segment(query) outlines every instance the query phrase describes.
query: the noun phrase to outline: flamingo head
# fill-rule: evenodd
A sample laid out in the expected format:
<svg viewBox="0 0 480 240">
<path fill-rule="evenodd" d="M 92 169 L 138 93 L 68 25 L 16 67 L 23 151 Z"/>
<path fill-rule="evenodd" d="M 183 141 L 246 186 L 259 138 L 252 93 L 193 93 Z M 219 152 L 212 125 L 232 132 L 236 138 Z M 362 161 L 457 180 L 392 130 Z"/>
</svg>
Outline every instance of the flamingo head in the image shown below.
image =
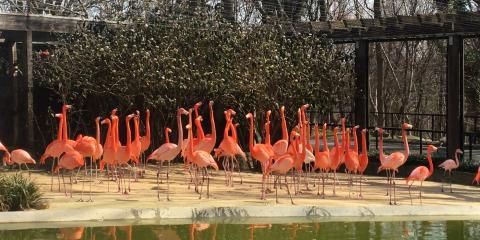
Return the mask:
<svg viewBox="0 0 480 240">
<path fill-rule="evenodd" d="M 146 115 L 149 116 L 150 114 L 150 110 L 148 109 L 146 109 Z"/>
<path fill-rule="evenodd" d="M 359 128 L 361 127 L 358 125 L 354 126 L 353 129 L 354 131 L 358 129 Z"/>
<path fill-rule="evenodd" d="M 463 151 L 460 149 L 456 149 L 456 153 L 459 154 L 463 154 Z"/>
<path fill-rule="evenodd" d="M 140 112 L 141 111 L 137 110 L 135 111 L 135 115 L 139 117 L 140 116 Z"/>
<path fill-rule="evenodd" d="M 270 110 L 269 109 L 266 113 L 266 117 L 268 123 L 269 122 L 272 111 Z"/>
<path fill-rule="evenodd" d="M 342 125 L 345 125 L 346 123 L 346 119 L 344 116 L 341 120 Z"/>
<path fill-rule="evenodd" d="M 253 119 L 253 114 L 252 113 L 248 113 L 247 115 L 246 113 L 246 118 L 249 119 Z"/>
<path fill-rule="evenodd" d="M 111 115 L 114 116 L 115 116 L 118 110 L 119 109 L 115 108 L 111 111 Z"/>
<path fill-rule="evenodd" d="M 305 104 L 301 106 L 301 110 L 303 111 L 309 107 L 310 105 L 309 104 Z"/>
<path fill-rule="evenodd" d="M 130 114 L 126 116 L 126 119 L 129 120 L 135 117 L 137 115 L 133 114 Z"/>
<path fill-rule="evenodd" d="M 437 147 L 436 147 L 432 145 L 428 145 L 428 147 L 427 147 L 430 152 L 436 152 L 437 151 Z"/>
<path fill-rule="evenodd" d="M 185 127 L 186 129 L 190 129 L 191 127 L 190 123 L 189 125 L 188 123 Z"/>
<path fill-rule="evenodd" d="M 327 125 L 327 123 L 324 123 L 323 126 L 323 127 L 326 131 Z"/>
<path fill-rule="evenodd" d="M 338 127 L 336 127 L 333 129 L 334 135 L 337 135 L 338 131 Z"/>
<path fill-rule="evenodd" d="M 280 111 L 280 112 L 283 116 L 285 112 L 285 106 L 281 106 Z"/>
<path fill-rule="evenodd" d="M 367 131 L 367 129 L 362 129 L 362 131 L 361 129 L 362 133 L 366 133 Z"/>
<path fill-rule="evenodd" d="M 214 101 L 209 101 L 209 107 L 213 107 Z"/>
<path fill-rule="evenodd" d="M 379 127 L 375 128 L 375 132 L 376 130 L 379 134 L 379 135 L 383 134 L 383 128 L 377 128 Z"/>
<path fill-rule="evenodd" d="M 101 117 L 99 116 L 95 118 L 96 123 L 100 123 Z"/>
<path fill-rule="evenodd" d="M 59 113 L 58 113 L 54 115 L 56 118 L 63 118 L 63 114 Z"/>
<path fill-rule="evenodd" d="M 177 114 L 180 115 L 180 114 L 187 115 L 190 113 L 183 108 L 179 108 L 177 111 Z"/>
<path fill-rule="evenodd" d="M 165 132 L 167 133 L 171 133 L 172 131 L 172 129 L 171 129 L 167 127 L 166 129 L 165 127 Z"/>
<path fill-rule="evenodd" d="M 413 127 L 413 125 L 407 123 L 403 123 L 402 127 L 405 129 L 412 129 Z"/>
<path fill-rule="evenodd" d="M 4 152 L 3 159 L 4 166 L 5 164 L 9 165 L 12 165 L 13 163 L 12 159 L 11 161 L 11 156 L 9 152 L 8 151 Z"/>
<path fill-rule="evenodd" d="M 232 109 L 231 109 L 226 110 L 230 113 L 228 114 L 235 115 L 236 115 L 236 112 Z"/>
<path fill-rule="evenodd" d="M 198 116 L 195 120 L 195 122 L 199 122 L 199 124 L 202 120 L 203 122 L 203 120 L 202 116 Z"/>
<path fill-rule="evenodd" d="M 106 118 L 102 120 L 101 123 L 102 124 L 110 124 L 111 123 L 110 119 Z"/>
<path fill-rule="evenodd" d="M 64 106 L 63 104 L 63 108 L 66 110 L 73 108 L 72 107 L 72 105 L 65 104 Z"/>
<path fill-rule="evenodd" d="M 198 117 L 198 109 L 202 104 L 201 100 L 200 102 L 195 103 L 194 108 L 195 113 Z"/>
<path fill-rule="evenodd" d="M 239 123 L 235 123 L 234 126 L 236 129 L 240 124 Z"/>
<path fill-rule="evenodd" d="M 347 128 L 346 131 L 347 134 L 350 134 L 351 131 L 350 128 Z"/>
</svg>

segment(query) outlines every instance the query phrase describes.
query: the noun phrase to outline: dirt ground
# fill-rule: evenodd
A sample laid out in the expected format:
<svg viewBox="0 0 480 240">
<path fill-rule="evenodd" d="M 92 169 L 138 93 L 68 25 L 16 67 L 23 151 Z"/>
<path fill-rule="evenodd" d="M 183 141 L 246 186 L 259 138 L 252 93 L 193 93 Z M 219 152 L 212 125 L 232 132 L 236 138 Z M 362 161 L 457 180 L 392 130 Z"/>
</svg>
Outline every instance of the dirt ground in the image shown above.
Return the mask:
<svg viewBox="0 0 480 240">
<path fill-rule="evenodd" d="M 73 199 L 69 194 L 65 197 L 63 183 L 60 192 L 56 175 L 54 179 L 53 191 L 51 191 L 51 175 L 44 171 L 34 169 L 31 173 L 31 177 L 40 187 L 51 209 L 93 207 L 106 208 L 110 207 L 121 208 L 137 207 L 182 206 L 198 207 L 219 206 L 270 205 L 275 204 L 275 192 L 267 193 L 267 200 L 260 200 L 261 188 L 261 175 L 257 173 L 242 172 L 243 183 L 241 185 L 238 173 L 234 174 L 234 186 L 225 186 L 225 176 L 223 171 L 211 171 L 210 188 L 210 198 L 206 198 L 206 186 L 203 187 L 203 198 L 199 200 L 199 195 L 193 189 L 193 185 L 188 189 L 188 180 L 180 164 L 175 164 L 171 166 L 170 179 L 170 195 L 171 201 L 166 201 L 166 189 L 165 174 L 161 174 L 162 182 L 160 186 L 160 200 L 157 201 L 156 166 L 148 166 L 144 177 L 131 182 L 131 191 L 126 195 L 118 192 L 117 183 L 112 180 L 107 181 L 104 175 L 99 173 L 98 179 L 90 182 L 88 178 L 83 182 L 83 175 L 79 175 L 78 182 L 73 185 Z M 318 181 L 313 187 L 314 178 L 310 178 L 310 190 L 305 189 L 305 184 L 301 184 L 301 194 L 293 196 L 295 204 L 306 205 L 358 206 L 381 205 L 389 205 L 388 198 L 386 194 L 386 180 L 384 173 L 380 176 L 366 176 L 363 186 L 363 198 L 358 198 L 358 186 L 354 187 L 350 198 L 345 174 L 338 174 L 340 184 L 337 188 L 337 195 L 333 196 L 332 179 L 328 179 L 325 188 L 326 198 L 322 199 L 317 194 Z M 447 189 L 446 193 L 441 193 L 441 183 L 428 181 L 423 183 L 423 205 L 480 205 L 480 188 L 476 186 L 453 184 L 453 194 Z M 396 182 L 398 203 L 402 205 L 410 205 L 408 190 L 404 177 L 399 177 Z M 456 182 L 470 183 L 473 177 L 471 173 L 454 173 Z M 280 204 L 290 204 L 285 186 L 278 190 Z M 85 183 L 84 201 L 89 199 L 88 192 L 91 182 L 93 202 L 79 201 L 83 183 Z M 417 182 L 412 189 L 413 204 L 419 205 Z M 400 176 L 406 176 L 414 166 L 405 166 L 400 169 Z M 440 180 L 443 175 L 442 171 L 436 169 L 436 173 L 431 179 Z M 68 172 L 65 178 L 67 189 L 70 190 Z M 289 177 L 290 189 L 293 195 L 293 185 Z M 369 173 L 374 172 L 375 164 L 371 165 Z M 10 170 L 3 173 L 13 174 L 18 170 Z M 29 175 L 24 170 L 22 174 Z"/>
</svg>

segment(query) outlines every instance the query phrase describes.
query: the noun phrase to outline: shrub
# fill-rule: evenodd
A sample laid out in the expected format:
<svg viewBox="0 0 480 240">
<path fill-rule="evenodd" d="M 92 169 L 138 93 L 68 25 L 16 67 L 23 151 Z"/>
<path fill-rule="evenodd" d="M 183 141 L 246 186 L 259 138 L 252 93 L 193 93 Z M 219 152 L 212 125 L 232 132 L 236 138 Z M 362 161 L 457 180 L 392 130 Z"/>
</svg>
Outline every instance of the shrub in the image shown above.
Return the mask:
<svg viewBox="0 0 480 240">
<path fill-rule="evenodd" d="M 21 174 L 17 174 L 13 175 L 5 176 L 0 177 L 0 211 L 16 211 L 28 209 L 37 209 L 44 208 L 43 202 L 41 199 L 42 195 L 39 190 L 38 186 L 29 178 L 24 176 Z"/>
</svg>

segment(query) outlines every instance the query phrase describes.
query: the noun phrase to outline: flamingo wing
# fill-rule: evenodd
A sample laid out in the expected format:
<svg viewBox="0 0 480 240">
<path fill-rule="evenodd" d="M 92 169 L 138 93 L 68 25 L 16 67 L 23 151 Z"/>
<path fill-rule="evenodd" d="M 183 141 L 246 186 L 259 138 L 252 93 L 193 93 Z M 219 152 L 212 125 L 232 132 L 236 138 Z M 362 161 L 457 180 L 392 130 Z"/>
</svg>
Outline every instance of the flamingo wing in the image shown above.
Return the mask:
<svg viewBox="0 0 480 240">
<path fill-rule="evenodd" d="M 439 167 L 444 169 L 445 170 L 451 170 L 456 168 L 456 164 L 454 160 L 450 159 L 449 159 L 445 161 L 440 164 Z"/>
<path fill-rule="evenodd" d="M 148 156 L 147 160 L 165 160 L 169 161 L 174 159 L 178 154 L 180 150 L 176 144 L 172 143 L 164 143 L 158 148 Z"/>
<path fill-rule="evenodd" d="M 288 141 L 286 140 L 278 140 L 273 146 L 272 145 L 275 156 L 280 156 L 286 153 L 288 149 Z"/>
</svg>

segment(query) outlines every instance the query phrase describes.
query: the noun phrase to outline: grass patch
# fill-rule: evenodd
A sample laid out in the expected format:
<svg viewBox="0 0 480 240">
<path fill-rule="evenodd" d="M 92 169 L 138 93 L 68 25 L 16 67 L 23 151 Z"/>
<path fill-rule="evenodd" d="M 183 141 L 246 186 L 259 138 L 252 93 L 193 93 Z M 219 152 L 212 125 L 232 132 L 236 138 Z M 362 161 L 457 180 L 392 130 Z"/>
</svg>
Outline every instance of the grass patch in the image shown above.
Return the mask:
<svg viewBox="0 0 480 240">
<path fill-rule="evenodd" d="M 0 211 L 19 211 L 29 209 L 41 209 L 46 208 L 46 204 L 41 200 L 42 195 L 37 185 L 28 177 L 26 177 L 21 174 L 14 174 L 16 175 L 0 176 Z"/>
</svg>

